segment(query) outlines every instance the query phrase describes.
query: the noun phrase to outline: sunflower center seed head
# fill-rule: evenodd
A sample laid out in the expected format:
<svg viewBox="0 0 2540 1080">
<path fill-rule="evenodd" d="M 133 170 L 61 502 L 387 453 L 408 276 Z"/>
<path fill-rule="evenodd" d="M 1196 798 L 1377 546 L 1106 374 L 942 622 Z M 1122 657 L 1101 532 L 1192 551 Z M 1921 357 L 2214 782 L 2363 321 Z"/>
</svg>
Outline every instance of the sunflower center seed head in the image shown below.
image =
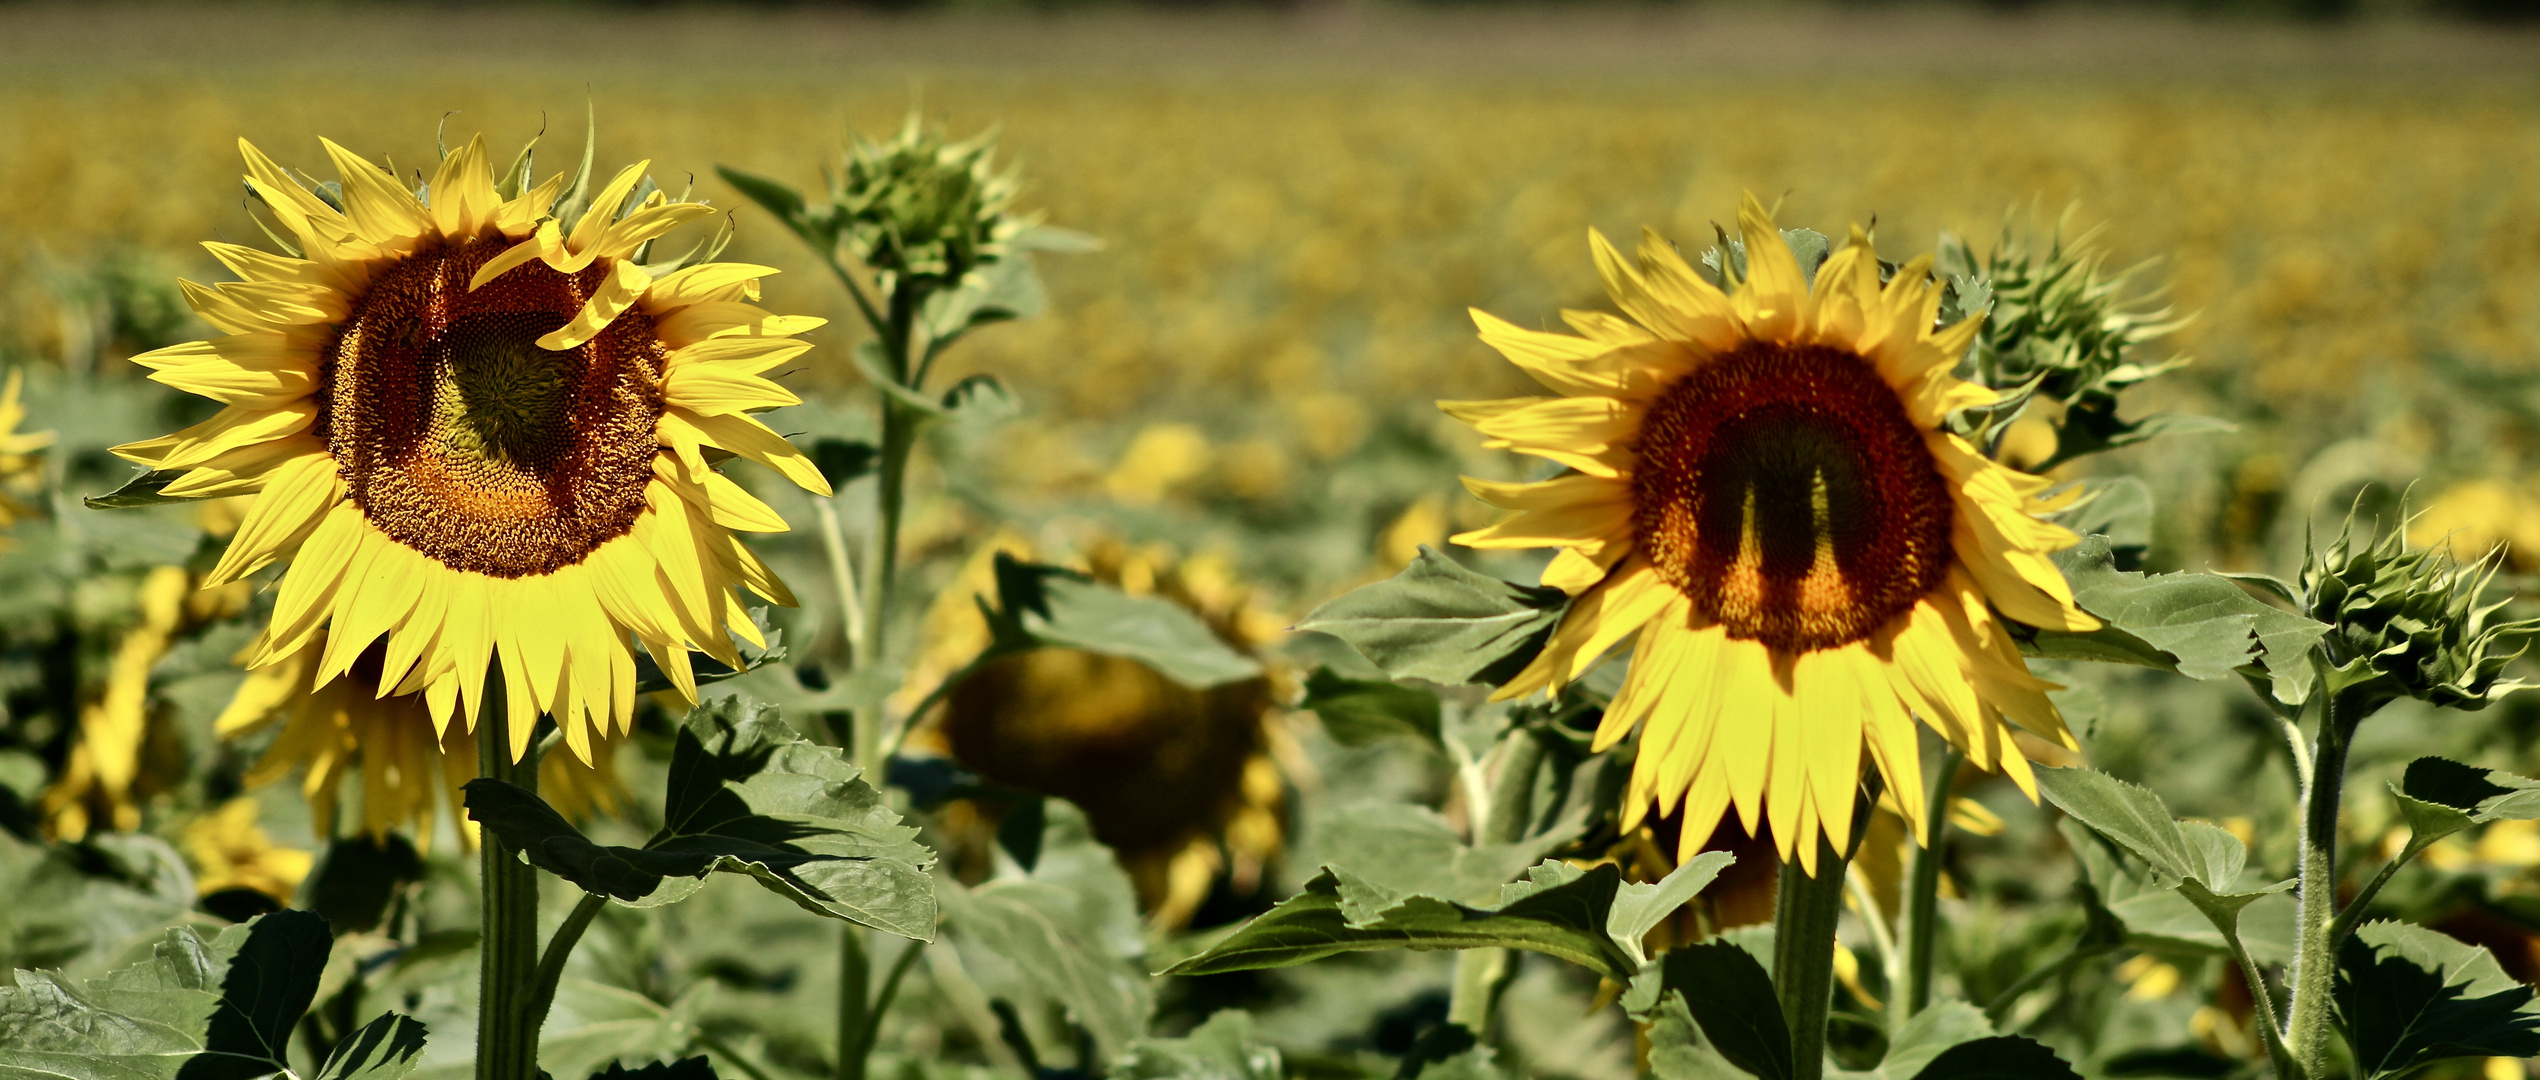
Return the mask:
<svg viewBox="0 0 2540 1080">
<path fill-rule="evenodd" d="M 1949 560 L 1953 501 L 1916 427 L 1885 380 L 1862 357 L 1835 348 L 1754 343 L 1714 359 L 1665 391 L 1644 422 L 1633 486 L 1637 541 L 1668 581 L 1734 637 L 1756 640 L 1791 654 L 1861 641 L 1940 584 Z"/>
<path fill-rule="evenodd" d="M 455 569 L 508 578 L 547 573 L 578 562 L 601 543 L 626 533 L 644 506 L 663 401 L 656 385 L 667 353 L 644 314 L 627 311 L 586 344 L 564 351 L 541 350 L 534 342 L 573 319 L 607 271 L 602 265 L 568 276 L 532 261 L 470 293 L 469 275 L 507 246 L 501 241 L 475 241 L 414 257 L 374 281 L 322 356 L 319 433 L 338 462 L 353 498 L 370 522 L 394 539 Z"/>
</svg>

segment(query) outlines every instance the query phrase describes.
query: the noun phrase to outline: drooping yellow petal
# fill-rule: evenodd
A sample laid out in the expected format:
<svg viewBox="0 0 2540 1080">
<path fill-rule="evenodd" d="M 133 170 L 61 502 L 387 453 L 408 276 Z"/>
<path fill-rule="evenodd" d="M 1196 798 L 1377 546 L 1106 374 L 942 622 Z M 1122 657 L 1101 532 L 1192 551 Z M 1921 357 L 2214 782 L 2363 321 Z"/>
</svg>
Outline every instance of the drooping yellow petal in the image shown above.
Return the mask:
<svg viewBox="0 0 2540 1080">
<path fill-rule="evenodd" d="M 320 449 L 316 452 L 305 452 L 276 464 L 268 473 L 264 491 L 247 512 L 218 564 L 203 578 L 203 587 L 213 587 L 248 576 L 286 554 L 308 534 L 342 495 L 343 486 L 332 458 Z"/>
<path fill-rule="evenodd" d="M 563 351 L 577 347 L 596 337 L 622 314 L 635 306 L 650 284 L 650 276 L 640 267 L 630 262 L 618 261 L 610 264 L 607 274 L 591 297 L 568 324 L 537 339 L 536 347 L 552 351 Z"/>
</svg>

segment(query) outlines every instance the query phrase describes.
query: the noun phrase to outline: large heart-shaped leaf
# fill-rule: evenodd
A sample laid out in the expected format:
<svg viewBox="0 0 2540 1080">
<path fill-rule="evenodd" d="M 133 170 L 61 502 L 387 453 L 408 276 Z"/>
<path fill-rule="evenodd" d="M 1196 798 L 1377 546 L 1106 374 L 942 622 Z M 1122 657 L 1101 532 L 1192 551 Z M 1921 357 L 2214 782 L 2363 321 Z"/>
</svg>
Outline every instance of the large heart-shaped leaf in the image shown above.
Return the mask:
<svg viewBox="0 0 2540 1080">
<path fill-rule="evenodd" d="M 2531 989 L 2506 974 L 2487 950 L 2410 923 L 2378 922 L 2363 925 L 2341 944 L 2335 997 L 2340 1019 L 2364 1077 L 2396 1076 L 2430 1062 L 2459 1057 L 2528 1057 L 2540 1055 L 2540 1008 Z"/>
<path fill-rule="evenodd" d="M 1641 968 L 1638 940 L 1670 898 L 1680 905 L 1727 862 L 1704 857 L 1679 867 L 1667 882 L 1627 885 L 1611 863 L 1583 870 L 1552 860 L 1532 868 L 1526 879 L 1502 886 L 1496 906 L 1478 906 L 1429 895 L 1399 893 L 1346 870 L 1327 865 L 1302 891 L 1203 952 L 1167 969 L 1164 974 L 1204 974 L 1295 965 L 1344 952 L 1389 949 L 1427 950 L 1502 947 L 1542 952 L 1585 966 L 1619 982 L 1629 982 Z"/>
<path fill-rule="evenodd" d="M 1064 568 L 1025 563 L 999 553 L 994 564 L 1000 605 L 988 613 L 1001 652 L 1040 647 L 1064 647 L 1132 659 L 1190 689 L 1198 690 L 1257 677 L 1264 671 L 1260 663 L 1223 642 L 1198 616 L 1160 596 L 1133 596 Z"/>
<path fill-rule="evenodd" d="M 810 911 L 918 940 L 932 940 L 936 913 L 931 867 L 934 858 L 838 749 L 803 741 L 768 707 L 731 696 L 692 710 L 672 753 L 662 830 L 640 849 L 592 843 L 531 791 L 484 777 L 466 784 L 468 812 L 539 866 L 587 890 L 640 908 L 672 903 L 694 894 L 708 873 L 743 874 Z"/>
<path fill-rule="evenodd" d="M 46 971 L 19 971 L 14 986 L 0 987 L 0 1077 L 75 1080 L 134 1080 L 183 1076 L 185 1080 L 248 1080 L 288 1070 L 288 1042 L 315 995 L 333 943 L 324 920 L 306 911 L 281 911 L 232 927 L 207 942 L 190 926 L 167 930 L 149 960 L 83 983 Z M 423 1034 L 420 1023 L 390 1014 L 357 1031 L 325 1064 L 324 1076 L 390 1080 L 411 1068 Z"/>
<path fill-rule="evenodd" d="M 1354 591 L 1315 608 L 1297 627 L 1341 638 L 1390 674 L 1448 684 L 1503 684 L 1537 655 L 1556 626 L 1570 597 L 1557 588 L 1519 585 L 1479 574 L 1424 546 L 1410 565 L 1393 578 Z"/>
<path fill-rule="evenodd" d="M 2141 664 L 2179 672 L 2201 680 L 2221 680 L 2247 667 L 2271 676 L 2276 697 L 2290 706 L 2307 700 L 2313 676 L 2305 657 L 2328 629 L 2321 623 L 2263 602 L 2228 577 L 2196 573 L 2147 574 L 2118 570 L 2110 540 L 2104 536 L 2087 536 L 2080 544 L 2054 557 L 2071 582 L 2077 603 L 2106 624 L 2090 633 L 2039 631 L 2028 644 L 2028 652 L 2045 657 Z"/>
</svg>

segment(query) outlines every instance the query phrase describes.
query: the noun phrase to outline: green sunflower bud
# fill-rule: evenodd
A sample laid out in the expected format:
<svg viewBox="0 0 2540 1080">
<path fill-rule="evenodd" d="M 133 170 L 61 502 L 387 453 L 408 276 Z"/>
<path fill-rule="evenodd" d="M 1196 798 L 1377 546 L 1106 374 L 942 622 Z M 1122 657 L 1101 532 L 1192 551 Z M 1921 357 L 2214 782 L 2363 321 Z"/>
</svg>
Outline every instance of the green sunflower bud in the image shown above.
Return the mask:
<svg viewBox="0 0 2540 1080">
<path fill-rule="evenodd" d="M 1986 446 L 1994 446 L 2012 423 L 2040 399 L 2056 403 L 2044 411 L 2054 430 L 2053 447 L 2024 466 L 2038 472 L 2079 457 L 2186 430 L 2224 426 L 2205 418 L 2165 414 L 2130 420 L 2118 417 L 2118 396 L 2127 389 L 2190 362 L 2181 356 L 2152 361 L 2137 357 L 2139 348 L 2173 332 L 2187 321 L 2160 302 L 2162 289 L 2144 287 L 2139 280 L 2148 263 L 2109 272 L 2096 228 L 2067 241 L 2061 221 L 2047 238 L 2006 225 L 2001 241 L 1981 259 L 1958 237 L 1944 235 L 1935 270 L 1950 285 L 1944 315 L 1990 313 L 1967 358 L 1972 380 L 2005 393 L 2004 401 L 1975 418 Z"/>
<path fill-rule="evenodd" d="M 2369 709 L 2400 696 L 2412 697 L 2443 707 L 2474 711 L 2527 684 L 2502 674 L 2540 630 L 2540 620 L 2497 621 L 2493 618 L 2511 599 L 2480 603 L 2501 564 L 2501 548 L 2467 564 L 2455 560 L 2445 547 L 2409 548 L 2402 528 L 2377 538 L 2355 536 L 2352 516 L 2327 547 L 2308 550 L 2299 582 L 2306 614 L 2332 628 L 2320 644 L 2327 689 Z"/>
<path fill-rule="evenodd" d="M 896 135 L 878 143 L 857 136 L 831 182 L 830 228 L 848 253 L 878 274 L 887 293 L 899 277 L 951 283 L 1012 253 L 1011 242 L 1034 222 L 1010 212 L 1019 184 L 1017 170 L 998 171 L 993 164 L 996 136 L 993 130 L 959 142 L 949 141 L 943 130 L 927 128 L 912 114 Z"/>
</svg>

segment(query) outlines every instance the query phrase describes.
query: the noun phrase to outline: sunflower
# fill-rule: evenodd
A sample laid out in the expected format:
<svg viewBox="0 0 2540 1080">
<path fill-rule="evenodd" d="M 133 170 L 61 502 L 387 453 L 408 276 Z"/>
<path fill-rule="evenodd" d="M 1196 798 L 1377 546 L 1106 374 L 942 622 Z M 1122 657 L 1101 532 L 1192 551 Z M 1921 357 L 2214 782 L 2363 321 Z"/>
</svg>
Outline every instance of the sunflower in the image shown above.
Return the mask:
<svg viewBox="0 0 2540 1080">
<path fill-rule="evenodd" d="M 1476 311 L 1481 337 L 1559 396 L 1440 404 L 1501 447 L 1566 465 L 1566 473 L 1536 484 L 1465 480 L 1473 494 L 1518 515 L 1454 539 L 1475 548 L 1560 548 L 1543 579 L 1575 596 L 1544 651 L 1498 693 L 1503 699 L 1562 688 L 1629 637 L 1634 661 L 1595 738 L 1601 750 L 1642 729 L 1622 827 L 1627 833 L 1650 814 L 1682 814 L 1679 836 L 1696 847 L 1732 805 L 1749 833 L 1768 826 L 1781 856 L 1814 875 L 1820 834 L 1840 847 L 1850 831 L 1865 749 L 1919 835 L 1923 799 L 1914 716 L 2034 797 L 2034 779 L 2005 722 L 2073 747 L 2059 713 L 2019 655 L 2004 619 L 2066 631 L 2096 628 L 2048 556 L 2077 538 L 2036 515 L 2052 510 L 2047 481 L 1992 462 L 1943 424 L 1953 410 L 1996 401 L 1995 393 L 1951 374 L 1979 327 L 1975 318 L 1937 328 L 1940 298 L 1921 259 L 1887 276 L 1860 228 L 1809 277 L 1763 207 L 1749 195 L 1741 210 L 1746 279 L 1726 294 L 1650 233 L 1635 269 L 1599 234 L 1590 240 L 1605 285 L 1629 319 L 1589 311 L 1565 314 L 1580 337 L 1526 330 Z"/>
<path fill-rule="evenodd" d="M 243 779 L 250 785 L 270 784 L 298 768 L 318 836 L 332 838 L 344 779 L 359 775 L 361 829 L 377 838 L 404 827 L 428 850 L 437 814 L 446 809 L 464 845 L 476 842 L 476 823 L 462 814 L 464 784 L 478 775 L 477 758 L 467 730 L 457 725 L 435 724 L 425 696 L 382 694 L 379 682 L 385 649 L 374 643 L 344 672 L 320 684 L 316 673 L 330 643 L 323 630 L 300 650 L 251 672 L 213 725 L 217 735 L 234 739 L 277 725 L 281 728 Z M 594 744 L 589 764 L 571 756 L 550 754 L 540 761 L 540 794 L 571 819 L 615 810 L 617 782 L 610 742 Z"/>
<path fill-rule="evenodd" d="M 916 738 L 996 783 L 1067 799 L 1083 810 L 1096 837 L 1113 849 L 1134 884 L 1151 924 L 1170 929 L 1186 925 L 1221 880 L 1237 894 L 1254 891 L 1284 843 L 1285 780 L 1274 758 L 1277 689 L 1272 675 L 1195 691 L 1134 660 L 1064 648 L 1044 648 L 992 659 L 953 688 Z M 1205 556 L 1177 560 L 1168 550 L 1103 540 L 1090 545 L 1081 567 L 1089 576 L 1133 594 L 1161 596 L 1198 615 L 1226 644 L 1255 655 L 1285 623 L 1251 606 L 1250 592 L 1222 562 Z M 1000 553 L 1031 559 L 1032 545 L 1009 532 L 984 544 L 927 612 L 924 647 L 903 688 L 901 700 L 914 701 L 987 648 L 990 634 L 979 604 L 994 597 L 993 558 Z M 994 825 L 958 804 L 946 820 L 956 863 L 985 864 Z"/>
<path fill-rule="evenodd" d="M 24 379 L 22 370 L 12 369 L 0 391 L 0 529 L 42 513 L 39 508 L 20 498 L 19 494 L 39 484 L 45 465 L 38 453 L 56 442 L 56 433 L 50 431 L 22 433 L 16 430 L 28 413 L 21 399 Z M 0 550 L 9 542 L 0 539 Z"/>
<path fill-rule="evenodd" d="M 789 605 L 792 597 L 733 531 L 783 531 L 781 518 L 711 466 L 731 454 L 753 460 L 820 494 L 829 488 L 809 459 L 747 413 L 799 400 L 760 374 L 804 352 L 797 335 L 823 320 L 768 314 L 750 303 L 769 267 L 707 262 L 678 268 L 638 262 L 663 233 L 715 211 L 638 186 L 649 162 L 628 167 L 588 199 L 566 198 L 563 175 L 530 185 L 526 154 L 498 187 L 480 137 L 444 156 L 420 193 L 329 140 L 340 184 L 311 188 L 242 140 L 247 184 L 289 236 L 283 255 L 217 242 L 205 246 L 244 281 L 180 287 L 195 312 L 228 335 L 140 355 L 152 378 L 227 406 L 205 423 L 115 452 L 168 475 L 168 497 L 257 496 L 207 585 L 236 580 L 286 558 L 271 618 L 248 665 L 309 664 L 312 688 L 328 687 L 375 654 L 374 695 L 415 695 L 437 738 L 459 713 L 472 731 L 493 696 L 505 703 L 510 753 L 523 755 L 540 713 L 554 717 L 575 756 L 590 762 L 593 739 L 631 727 L 636 692 L 635 640 L 692 701 L 691 650 L 739 666 L 731 635 L 759 640 L 736 589 Z"/>
</svg>

